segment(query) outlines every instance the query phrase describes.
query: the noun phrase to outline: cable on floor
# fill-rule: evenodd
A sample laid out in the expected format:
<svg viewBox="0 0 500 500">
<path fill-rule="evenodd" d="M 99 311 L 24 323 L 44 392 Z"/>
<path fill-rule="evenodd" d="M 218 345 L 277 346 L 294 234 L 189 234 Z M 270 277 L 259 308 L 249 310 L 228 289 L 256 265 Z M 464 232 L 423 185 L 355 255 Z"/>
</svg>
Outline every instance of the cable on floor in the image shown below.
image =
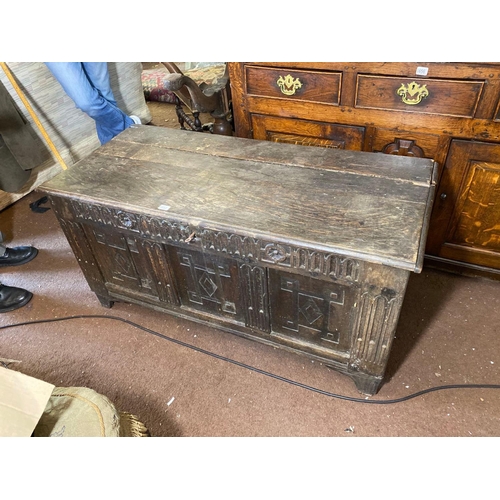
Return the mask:
<svg viewBox="0 0 500 500">
<path fill-rule="evenodd" d="M 370 404 L 393 404 L 407 401 L 425 394 L 442 390 L 457 389 L 500 389 L 500 384 L 457 384 L 437 386 L 422 390 L 397 399 L 380 400 L 356 398 L 329 392 L 283 377 L 217 354 L 187 343 L 167 336 L 158 332 L 126 319 L 114 316 L 102 315 L 75 315 L 66 317 L 45 319 L 22 322 L 10 325 L 0 326 L 0 330 L 11 328 L 36 324 L 56 322 L 79 319 L 108 319 L 122 322 L 161 338 L 215 358 L 272 378 L 325 396 L 357 403 Z"/>
</svg>

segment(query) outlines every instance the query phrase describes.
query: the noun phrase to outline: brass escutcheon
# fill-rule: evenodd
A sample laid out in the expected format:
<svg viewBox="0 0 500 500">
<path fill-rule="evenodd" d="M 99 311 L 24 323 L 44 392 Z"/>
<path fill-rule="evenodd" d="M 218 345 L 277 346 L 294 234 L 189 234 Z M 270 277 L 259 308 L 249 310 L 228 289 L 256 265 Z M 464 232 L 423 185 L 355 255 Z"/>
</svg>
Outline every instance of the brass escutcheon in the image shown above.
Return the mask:
<svg viewBox="0 0 500 500">
<path fill-rule="evenodd" d="M 285 77 L 280 76 L 276 82 L 280 89 L 283 94 L 288 95 L 294 95 L 297 89 L 301 88 L 302 84 L 298 78 L 294 79 L 290 74 Z"/>
<path fill-rule="evenodd" d="M 415 105 L 420 103 L 422 99 L 426 98 L 430 94 L 425 85 L 421 86 L 414 81 L 406 86 L 402 83 L 400 88 L 396 91 L 397 95 L 401 96 L 404 103 L 410 105 Z"/>
</svg>

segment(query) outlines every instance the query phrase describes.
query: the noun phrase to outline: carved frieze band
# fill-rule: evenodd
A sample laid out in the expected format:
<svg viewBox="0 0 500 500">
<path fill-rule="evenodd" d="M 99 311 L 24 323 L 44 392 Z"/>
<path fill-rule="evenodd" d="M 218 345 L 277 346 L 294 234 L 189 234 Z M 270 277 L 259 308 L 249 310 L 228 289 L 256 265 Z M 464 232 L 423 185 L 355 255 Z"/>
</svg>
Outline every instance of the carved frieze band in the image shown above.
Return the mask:
<svg viewBox="0 0 500 500">
<path fill-rule="evenodd" d="M 357 316 L 354 325 L 355 336 L 353 340 L 352 355 L 353 365 L 360 363 L 372 363 L 376 365 L 383 365 L 388 355 L 393 338 L 395 328 L 397 323 L 397 319 L 399 299 L 393 291 L 384 289 L 380 295 L 373 295 L 368 292 L 363 293 L 360 298 Z"/>
<path fill-rule="evenodd" d="M 358 282 L 360 273 L 360 263 L 355 259 L 341 255 L 307 249 L 285 244 L 208 229 L 201 229 L 183 222 L 135 214 L 116 209 L 70 200 L 74 214 L 77 218 L 85 221 L 89 221 L 138 233 L 143 237 L 178 243 L 190 241 L 195 233 L 204 249 L 249 261 L 268 263 L 291 269 L 300 269 L 318 275 L 327 276 L 334 280 L 340 280 L 348 282 Z"/>
<path fill-rule="evenodd" d="M 121 210 L 71 200 L 70 202 L 74 213 L 77 218 L 82 220 L 89 221 L 115 228 L 120 228 L 137 233 L 143 237 L 177 242 L 184 241 L 190 236 L 195 229 L 182 222 L 156 218 L 146 215 L 141 215 L 135 214 Z"/>
<path fill-rule="evenodd" d="M 335 280 L 344 280 L 350 282 L 358 282 L 361 267 L 357 260 L 340 255 L 306 249 L 294 246 L 272 242 L 250 237 L 243 237 L 238 235 L 208 230 L 202 230 L 200 235 L 202 247 L 209 250 L 227 254 L 231 256 L 247 260 L 273 264 L 283 267 L 294 269 L 301 269 L 319 275 L 328 276 Z"/>
</svg>

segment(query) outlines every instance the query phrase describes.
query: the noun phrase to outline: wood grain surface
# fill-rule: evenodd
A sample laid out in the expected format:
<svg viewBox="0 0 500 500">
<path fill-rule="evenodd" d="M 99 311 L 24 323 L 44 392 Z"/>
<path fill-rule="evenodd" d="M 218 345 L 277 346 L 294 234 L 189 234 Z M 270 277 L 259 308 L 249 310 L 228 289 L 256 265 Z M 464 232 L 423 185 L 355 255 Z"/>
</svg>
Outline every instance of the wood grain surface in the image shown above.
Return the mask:
<svg viewBox="0 0 500 500">
<path fill-rule="evenodd" d="M 92 200 L 105 205 L 187 221 L 200 227 L 234 231 L 243 235 L 272 238 L 331 251 L 339 250 L 347 254 L 408 269 L 414 270 L 419 260 L 434 188 L 434 164 L 432 160 L 298 146 L 144 126 L 129 129 L 85 159 L 42 186 L 41 191 L 84 200 Z"/>
</svg>

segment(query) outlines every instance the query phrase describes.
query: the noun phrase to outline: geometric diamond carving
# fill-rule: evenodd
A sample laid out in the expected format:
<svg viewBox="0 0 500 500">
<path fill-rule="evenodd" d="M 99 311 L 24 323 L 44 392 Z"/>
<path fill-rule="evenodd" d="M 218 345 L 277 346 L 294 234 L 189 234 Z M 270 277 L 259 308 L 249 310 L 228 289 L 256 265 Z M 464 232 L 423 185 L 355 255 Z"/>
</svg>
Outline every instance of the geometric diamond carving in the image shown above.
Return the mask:
<svg viewBox="0 0 500 500">
<path fill-rule="evenodd" d="M 322 317 L 323 315 L 321 311 L 318 307 L 316 303 L 310 297 L 305 304 L 301 306 L 299 310 L 304 316 L 309 324 L 312 324 Z"/>
<path fill-rule="evenodd" d="M 200 285 L 209 296 L 212 297 L 217 289 L 217 287 L 210 277 L 207 272 L 203 272 L 202 276 L 200 277 L 199 282 Z"/>
</svg>

